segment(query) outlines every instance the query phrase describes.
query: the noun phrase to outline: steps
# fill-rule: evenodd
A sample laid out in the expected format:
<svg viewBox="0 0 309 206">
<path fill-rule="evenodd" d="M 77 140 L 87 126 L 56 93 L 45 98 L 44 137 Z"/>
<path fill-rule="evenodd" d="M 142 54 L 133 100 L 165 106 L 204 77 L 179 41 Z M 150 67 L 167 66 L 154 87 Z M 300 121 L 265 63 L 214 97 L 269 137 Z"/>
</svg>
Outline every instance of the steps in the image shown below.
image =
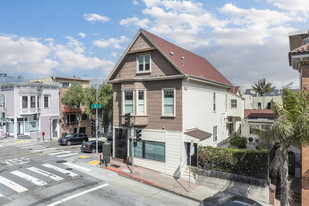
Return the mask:
<svg viewBox="0 0 309 206">
<path fill-rule="evenodd" d="M 191 182 L 196 183 L 196 177 L 197 171 L 197 167 L 195 167 L 191 166 L 191 175 L 190 180 Z M 188 165 L 182 175 L 181 179 L 188 181 L 189 181 L 189 167 Z"/>
</svg>

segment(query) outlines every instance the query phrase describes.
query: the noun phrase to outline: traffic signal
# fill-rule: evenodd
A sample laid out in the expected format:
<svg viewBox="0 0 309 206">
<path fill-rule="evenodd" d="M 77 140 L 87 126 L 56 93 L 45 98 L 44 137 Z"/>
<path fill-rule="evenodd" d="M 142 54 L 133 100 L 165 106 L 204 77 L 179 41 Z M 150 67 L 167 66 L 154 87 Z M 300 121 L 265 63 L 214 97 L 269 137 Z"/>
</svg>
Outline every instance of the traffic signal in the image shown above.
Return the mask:
<svg viewBox="0 0 309 206">
<path fill-rule="evenodd" d="M 140 129 L 136 129 L 136 141 L 141 141 L 141 139 L 142 133 L 141 135 L 142 130 Z"/>
<path fill-rule="evenodd" d="M 130 126 L 130 113 L 126 113 L 125 116 L 125 124 L 126 126 Z"/>
<path fill-rule="evenodd" d="M 33 114 L 33 119 L 36 120 L 37 120 L 37 114 Z"/>
<path fill-rule="evenodd" d="M 2 119 L 5 120 L 5 112 L 3 112 L 2 115 Z"/>
</svg>

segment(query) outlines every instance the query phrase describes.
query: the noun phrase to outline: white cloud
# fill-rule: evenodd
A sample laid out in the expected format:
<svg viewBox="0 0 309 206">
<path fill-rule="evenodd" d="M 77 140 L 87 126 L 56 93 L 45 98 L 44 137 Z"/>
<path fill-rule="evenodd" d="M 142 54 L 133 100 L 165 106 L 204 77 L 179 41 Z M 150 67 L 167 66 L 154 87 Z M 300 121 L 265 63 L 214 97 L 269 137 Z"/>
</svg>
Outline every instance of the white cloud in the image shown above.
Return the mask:
<svg viewBox="0 0 309 206">
<path fill-rule="evenodd" d="M 123 19 L 120 21 L 120 25 L 129 25 L 133 24 L 139 27 L 139 28 L 143 28 L 145 29 L 149 28 L 148 24 L 150 23 L 149 19 L 145 18 L 144 19 L 140 19 L 137 17 L 130 17 L 132 18 L 128 17 L 130 18 Z"/>
<path fill-rule="evenodd" d="M 52 68 L 54 68 L 60 64 L 52 59 L 48 57 L 51 51 L 49 47 L 45 45 L 34 39 L 27 38 L 23 37 L 14 37 L 2 35 L 0 38 L 0 66 L 1 70 L 8 70 L 12 72 L 18 73 L 26 71 L 33 73 L 42 74 L 46 74 L 50 73 Z"/>
<path fill-rule="evenodd" d="M 120 44 L 125 42 L 129 41 L 129 38 L 128 38 L 124 36 L 120 36 L 120 38 L 118 39 L 114 38 L 110 38 L 105 40 L 104 39 L 98 40 L 93 41 L 93 44 L 98 47 L 106 48 L 107 47 L 112 47 L 118 49 L 124 48 L 120 46 Z"/>
<path fill-rule="evenodd" d="M 79 36 L 83 38 L 87 37 L 86 36 L 86 34 L 81 32 L 77 34 L 79 35 Z"/>
<path fill-rule="evenodd" d="M 111 52 L 111 56 L 115 58 L 117 57 L 117 52 Z"/>
<path fill-rule="evenodd" d="M 90 14 L 84 14 L 84 17 L 87 21 L 92 22 L 99 21 L 103 22 L 107 22 L 111 19 L 105 16 L 102 16 L 98 14 L 94 14 L 88 13 Z"/>
<path fill-rule="evenodd" d="M 309 9 L 309 1 L 307 0 L 267 0 L 272 3 L 273 3 L 273 5 L 283 10 L 291 11 L 300 12 L 305 16 L 307 20 L 309 13 L 308 7 Z"/>
<path fill-rule="evenodd" d="M 137 0 L 133 0 L 132 3 L 135 5 L 139 5 L 139 2 Z"/>
</svg>

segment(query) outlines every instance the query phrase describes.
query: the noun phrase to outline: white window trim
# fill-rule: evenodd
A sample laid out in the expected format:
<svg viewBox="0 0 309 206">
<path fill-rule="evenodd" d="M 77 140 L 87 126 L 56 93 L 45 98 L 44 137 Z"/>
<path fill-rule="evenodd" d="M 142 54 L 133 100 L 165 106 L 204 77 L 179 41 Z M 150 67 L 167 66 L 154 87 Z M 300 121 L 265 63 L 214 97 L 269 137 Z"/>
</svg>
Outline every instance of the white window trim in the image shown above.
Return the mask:
<svg viewBox="0 0 309 206">
<path fill-rule="evenodd" d="M 50 95 L 44 94 L 43 97 L 43 106 L 42 104 L 43 107 L 41 108 L 45 109 L 49 109 L 51 104 L 50 97 Z M 48 99 L 48 107 L 45 107 L 45 97 L 49 98 Z"/>
<path fill-rule="evenodd" d="M 29 96 L 22 95 L 21 98 L 21 109 L 28 109 L 30 108 L 29 101 Z M 23 106 L 23 97 L 27 97 L 27 107 L 25 108 Z"/>
<path fill-rule="evenodd" d="M 162 105 L 162 116 L 165 117 L 175 117 L 176 115 L 176 89 L 174 88 L 163 88 L 161 89 L 162 97 L 162 101 L 161 99 Z M 165 114 L 164 111 L 164 90 L 173 90 L 174 94 L 174 114 Z"/>
<path fill-rule="evenodd" d="M 145 89 L 137 89 L 135 90 L 136 102 L 135 100 L 136 104 L 136 116 L 147 116 L 147 90 Z M 144 112 L 143 114 L 139 113 L 139 104 L 138 102 L 139 98 L 138 100 L 139 96 L 139 91 L 144 91 Z M 133 105 L 134 107 L 134 103 L 133 101 Z"/>
<path fill-rule="evenodd" d="M 216 129 L 216 141 L 215 138 L 214 134 L 213 135 L 213 142 L 217 142 L 218 140 L 218 126 L 213 126 L 213 133 L 214 133 L 214 129 L 215 127 Z"/>
<path fill-rule="evenodd" d="M 143 53 L 136 56 L 136 72 L 140 74 L 143 73 L 151 73 L 151 69 L 152 71 L 151 66 L 152 62 L 151 57 L 151 53 Z M 149 55 L 149 71 L 144 71 L 146 70 L 140 71 L 139 70 L 139 62 L 138 60 L 139 56 L 146 56 Z M 143 69 L 145 69 L 144 66 L 145 65 L 143 61 Z"/>
<path fill-rule="evenodd" d="M 132 91 L 133 99 L 133 112 L 135 115 L 135 109 L 134 104 L 135 106 L 135 100 L 134 96 L 135 94 L 134 89 L 124 89 L 126 90 L 122 90 L 122 114 L 120 115 L 125 115 L 125 92 L 128 91 Z M 132 114 L 131 115 L 132 117 Z"/>
<path fill-rule="evenodd" d="M 231 99 L 231 106 L 232 109 L 237 109 L 237 108 L 238 104 L 237 106 L 238 102 L 237 99 Z M 232 101 L 235 100 L 236 100 L 236 107 L 233 107 L 232 105 L 233 105 Z"/>
</svg>

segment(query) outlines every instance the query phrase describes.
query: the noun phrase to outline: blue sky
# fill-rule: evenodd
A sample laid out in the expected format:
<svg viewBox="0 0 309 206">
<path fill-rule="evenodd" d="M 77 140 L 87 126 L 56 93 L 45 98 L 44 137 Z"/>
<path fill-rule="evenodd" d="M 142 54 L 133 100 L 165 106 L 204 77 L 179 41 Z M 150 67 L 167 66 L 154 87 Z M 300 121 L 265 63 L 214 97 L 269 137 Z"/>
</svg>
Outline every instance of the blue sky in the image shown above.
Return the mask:
<svg viewBox="0 0 309 206">
<path fill-rule="evenodd" d="M 24 79 L 44 77 L 54 73 L 58 76 L 72 77 L 74 75 L 83 78 L 106 78 L 140 27 L 143 28 L 167 40 L 204 57 L 208 60 L 234 84 L 247 88 L 260 78 L 266 78 L 271 81 L 279 88 L 293 81 L 295 88 L 299 87 L 298 72 L 288 66 L 288 54 L 289 50 L 288 33 L 297 30 L 308 30 L 309 6 L 309 0 L 289 0 L 219 1 L 208 0 L 176 1 L 144 0 L 123 0 L 111 1 L 93 0 L 89 1 L 81 0 L 68 1 L 58 0 L 0 0 L 0 72 L 5 72 L 12 76 L 22 75 Z"/>
</svg>

